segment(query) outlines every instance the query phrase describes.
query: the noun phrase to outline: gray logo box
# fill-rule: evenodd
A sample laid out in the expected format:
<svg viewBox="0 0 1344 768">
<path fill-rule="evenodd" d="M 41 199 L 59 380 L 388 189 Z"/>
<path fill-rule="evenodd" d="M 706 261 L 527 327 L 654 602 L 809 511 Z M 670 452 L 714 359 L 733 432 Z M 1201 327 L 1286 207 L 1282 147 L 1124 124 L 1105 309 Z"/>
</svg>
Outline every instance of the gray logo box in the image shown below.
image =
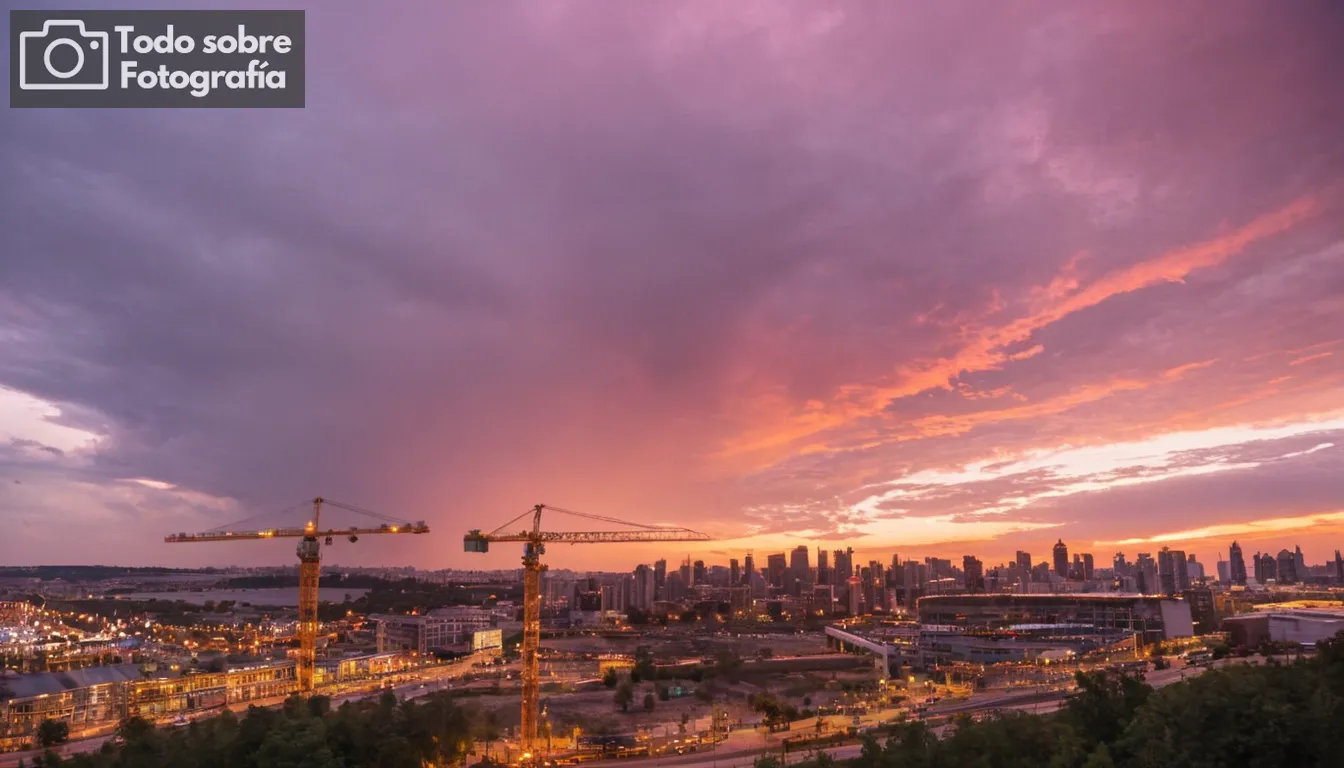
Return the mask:
<svg viewBox="0 0 1344 768">
<path fill-rule="evenodd" d="M 267 11 L 110 11 L 10 10 L 10 108 L 303 108 L 305 104 L 305 11 Z"/>
</svg>

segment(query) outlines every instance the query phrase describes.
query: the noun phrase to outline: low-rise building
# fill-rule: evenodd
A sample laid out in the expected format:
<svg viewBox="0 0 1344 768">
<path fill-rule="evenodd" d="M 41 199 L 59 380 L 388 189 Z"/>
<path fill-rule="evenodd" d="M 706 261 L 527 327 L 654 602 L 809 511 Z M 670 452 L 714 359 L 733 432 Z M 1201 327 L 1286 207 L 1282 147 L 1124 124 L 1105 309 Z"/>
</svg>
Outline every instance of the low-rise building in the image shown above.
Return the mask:
<svg viewBox="0 0 1344 768">
<path fill-rule="evenodd" d="M 1344 630 L 1344 609 L 1291 609 L 1286 610 L 1263 611 L 1227 617 L 1222 622 L 1223 630 L 1229 633 L 1229 643 L 1254 648 L 1268 641 L 1300 644 L 1306 646 L 1312 646 L 1321 641 L 1332 638 L 1339 632 Z"/>
<path fill-rule="evenodd" d="M 1186 601 L 1146 595 L 1076 593 L 1072 594 L 1002 594 L 925 596 L 919 599 L 917 607 L 920 624 L 945 625 L 966 628 L 998 629 L 1021 624 L 1057 624 L 1088 625 L 1100 628 L 1125 630 L 1136 634 L 1144 644 L 1194 635 L 1194 627 L 1190 604 Z"/>
<path fill-rule="evenodd" d="M 105 732 L 128 717 L 140 717 L 151 721 L 224 707 L 229 704 L 286 696 L 296 691 L 295 667 L 291 661 L 237 668 L 217 673 L 195 673 L 151 672 L 132 664 L 96 667 L 64 672 L 45 672 L 11 677 L 2 680 L 6 698 L 0 702 L 0 749 L 15 749 L 30 745 L 41 722 L 48 719 L 68 723 L 72 736 Z"/>
</svg>

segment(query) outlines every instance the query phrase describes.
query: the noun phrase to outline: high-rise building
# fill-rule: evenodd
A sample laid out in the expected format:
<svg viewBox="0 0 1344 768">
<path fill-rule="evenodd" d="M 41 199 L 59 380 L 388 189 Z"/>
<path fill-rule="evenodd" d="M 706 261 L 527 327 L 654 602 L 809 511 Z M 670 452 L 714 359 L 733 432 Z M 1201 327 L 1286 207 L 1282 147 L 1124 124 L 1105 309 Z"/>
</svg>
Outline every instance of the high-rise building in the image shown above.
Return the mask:
<svg viewBox="0 0 1344 768">
<path fill-rule="evenodd" d="M 1253 556 L 1255 580 L 1260 584 L 1264 584 L 1271 580 L 1278 580 L 1278 570 L 1276 561 L 1273 555 L 1267 554 L 1262 554 L 1258 552 Z"/>
<path fill-rule="evenodd" d="M 817 575 L 816 584 L 821 585 L 827 585 L 831 584 L 829 561 L 829 552 L 823 548 L 818 547 L 817 554 Z"/>
<path fill-rule="evenodd" d="M 600 586 L 600 610 L 604 612 L 612 611 L 617 612 L 625 611 L 627 607 L 625 601 L 627 591 L 623 581 L 615 584 L 605 584 Z M 630 576 L 622 576 L 623 580 Z"/>
<path fill-rule="evenodd" d="M 1186 557 L 1187 563 L 1187 570 L 1189 579 L 1192 583 L 1197 582 L 1204 578 L 1205 574 L 1203 565 L 1196 560 L 1196 556 L 1192 553 L 1188 553 Z"/>
<path fill-rule="evenodd" d="M 1116 577 L 1124 577 L 1130 575 L 1130 565 L 1127 563 L 1125 554 L 1122 552 L 1117 552 L 1113 559 L 1113 570 Z"/>
<path fill-rule="evenodd" d="M 805 545 L 798 545 L 791 553 L 790 559 L 788 583 L 789 593 L 796 596 L 800 594 L 801 585 L 808 583 L 810 579 L 809 547 Z"/>
<path fill-rule="evenodd" d="M 654 568 L 655 599 L 665 599 L 666 595 L 667 563 L 666 559 L 659 559 L 655 561 Z"/>
<path fill-rule="evenodd" d="M 1300 582 L 1300 577 L 1297 572 L 1296 563 L 1296 557 L 1294 552 L 1282 549 L 1277 557 L 1277 563 L 1278 583 L 1283 584 L 1294 584 Z"/>
<path fill-rule="evenodd" d="M 1092 554 L 1088 553 L 1083 553 L 1081 557 L 1082 563 L 1082 571 L 1081 576 L 1084 581 L 1092 581 L 1094 573 L 1094 559 Z"/>
<path fill-rule="evenodd" d="M 743 580 L 743 584 L 748 587 L 752 587 L 755 578 L 756 572 L 754 557 L 754 551 L 748 550 L 744 559 Z"/>
<path fill-rule="evenodd" d="M 1181 592 L 1190 588 L 1191 584 L 1191 580 L 1188 567 L 1188 560 L 1185 552 L 1180 550 L 1172 550 L 1171 554 L 1173 562 L 1173 568 L 1175 577 L 1176 591 Z"/>
<path fill-rule="evenodd" d="M 965 555 L 963 558 L 963 568 L 966 591 L 970 593 L 977 593 L 983 591 L 984 587 L 984 580 L 983 563 L 978 559 L 972 555 Z"/>
<path fill-rule="evenodd" d="M 853 616 L 857 616 L 861 615 L 861 607 L 862 589 L 861 580 L 857 577 L 852 577 L 847 580 L 847 606 L 849 615 Z"/>
<path fill-rule="evenodd" d="M 741 576 L 739 563 L 736 558 L 731 558 L 729 566 L 729 586 L 738 586 Z"/>
<path fill-rule="evenodd" d="M 1242 550 L 1237 542 L 1233 541 L 1230 547 L 1229 556 L 1230 580 L 1232 584 L 1245 586 L 1247 580 L 1247 572 Z"/>
<path fill-rule="evenodd" d="M 1016 567 L 1023 582 L 1030 582 L 1032 577 L 1032 565 L 1030 553 L 1023 551 L 1017 551 L 1015 561 Z"/>
<path fill-rule="evenodd" d="M 1176 572 L 1174 552 L 1164 546 L 1158 554 L 1158 578 L 1159 582 L 1158 591 L 1164 596 L 1173 596 L 1177 589 L 1178 583 Z"/>
<path fill-rule="evenodd" d="M 1138 553 L 1134 567 L 1136 578 L 1136 585 L 1139 591 L 1144 594 L 1155 594 L 1160 588 L 1157 565 L 1150 553 Z"/>
<path fill-rule="evenodd" d="M 1055 574 L 1063 578 L 1067 578 L 1069 570 L 1069 559 L 1067 546 L 1059 539 L 1053 549 L 1053 562 Z"/>
<path fill-rule="evenodd" d="M 633 592 L 630 607 L 643 611 L 651 610 L 656 598 L 655 576 L 653 570 L 647 564 L 640 564 L 635 568 L 632 588 Z"/>
<path fill-rule="evenodd" d="M 844 550 L 835 550 L 833 553 L 835 582 L 839 585 L 846 585 L 849 579 L 854 576 L 853 561 L 853 551 L 851 547 Z"/>
<path fill-rule="evenodd" d="M 680 569 L 668 574 L 666 584 L 666 592 L 665 599 L 672 602 L 679 602 L 686 598 L 687 592 L 687 584 L 683 577 L 684 569 Z"/>
<path fill-rule="evenodd" d="M 688 555 L 680 567 L 680 573 L 682 582 L 682 586 L 688 589 L 694 584 L 693 575 L 690 557 Z"/>
<path fill-rule="evenodd" d="M 1301 550 L 1300 546 L 1296 546 L 1294 552 L 1294 571 L 1297 581 L 1306 581 L 1309 576 L 1307 565 L 1303 554 Z"/>
<path fill-rule="evenodd" d="M 705 585 L 709 583 L 708 575 L 705 564 L 703 560 L 696 560 L 693 565 L 693 585 Z"/>
<path fill-rule="evenodd" d="M 1222 584 L 1227 584 L 1231 583 L 1231 573 L 1230 564 L 1220 556 L 1216 566 L 1218 581 Z"/>
<path fill-rule="evenodd" d="M 929 578 L 934 579 L 948 578 L 953 576 L 951 560 L 933 557 L 926 557 L 925 561 L 929 574 Z"/>
<path fill-rule="evenodd" d="M 783 553 L 769 554 L 767 560 L 767 566 L 768 582 L 770 586 L 777 588 L 784 588 L 787 569 L 786 557 Z"/>
</svg>

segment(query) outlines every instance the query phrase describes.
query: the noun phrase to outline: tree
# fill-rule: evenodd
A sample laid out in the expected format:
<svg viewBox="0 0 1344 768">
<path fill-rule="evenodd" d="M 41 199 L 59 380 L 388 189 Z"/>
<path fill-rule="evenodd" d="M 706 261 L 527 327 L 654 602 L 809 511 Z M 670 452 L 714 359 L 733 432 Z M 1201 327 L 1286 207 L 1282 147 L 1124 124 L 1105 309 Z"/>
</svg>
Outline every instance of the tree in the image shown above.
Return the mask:
<svg viewBox="0 0 1344 768">
<path fill-rule="evenodd" d="M 614 668 L 608 668 L 603 674 L 602 679 L 603 685 L 608 688 L 616 688 L 618 681 L 618 674 Z"/>
<path fill-rule="evenodd" d="M 36 735 L 38 744 L 45 749 L 65 743 L 69 737 L 69 726 L 68 722 L 49 719 L 44 719 L 39 725 Z"/>
<path fill-rule="evenodd" d="M 651 693 L 646 693 L 643 699 L 643 707 L 645 711 L 652 712 L 655 708 L 655 696 Z"/>
<path fill-rule="evenodd" d="M 616 705 L 620 708 L 622 712 L 627 712 L 634 699 L 634 692 L 633 685 L 627 680 L 623 680 L 617 687 L 613 698 Z"/>
</svg>

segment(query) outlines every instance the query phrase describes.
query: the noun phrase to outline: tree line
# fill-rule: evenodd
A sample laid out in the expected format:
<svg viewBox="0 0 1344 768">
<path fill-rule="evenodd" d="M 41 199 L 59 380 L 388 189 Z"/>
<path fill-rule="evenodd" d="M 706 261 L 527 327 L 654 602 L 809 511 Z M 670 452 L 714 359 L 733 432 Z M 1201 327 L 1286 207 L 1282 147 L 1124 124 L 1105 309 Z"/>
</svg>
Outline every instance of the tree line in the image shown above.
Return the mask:
<svg viewBox="0 0 1344 768">
<path fill-rule="evenodd" d="M 1196 677 L 1154 690 L 1141 676 L 1102 672 L 1077 674 L 1078 690 L 1059 712 L 1047 716 L 1009 711 L 977 720 L 961 715 L 941 734 L 924 722 L 903 722 L 890 728 L 886 740 L 865 736 L 860 757 L 848 762 L 850 768 L 1213 768 L 1327 767 L 1343 765 L 1339 739 L 1344 730 L 1344 635 L 1320 644 L 1315 658 L 1237 665 L 1208 671 Z M 829 768 L 836 762 L 823 754 L 806 768 Z M 758 759 L 756 768 L 778 768 L 776 757 Z"/>
<path fill-rule="evenodd" d="M 30 764 L 31 768 L 345 768 L 421 768 L 461 764 L 474 739 L 498 739 L 497 726 L 480 709 L 459 705 L 446 693 L 430 695 L 420 700 L 399 701 L 390 691 L 375 701 L 349 702 L 332 711 L 327 697 L 292 698 L 278 709 L 252 707 L 240 718 L 229 712 L 179 728 L 161 729 L 135 717 L 122 725 L 115 740 L 105 743 L 98 751 L 63 758 L 50 750 Z"/>
</svg>

